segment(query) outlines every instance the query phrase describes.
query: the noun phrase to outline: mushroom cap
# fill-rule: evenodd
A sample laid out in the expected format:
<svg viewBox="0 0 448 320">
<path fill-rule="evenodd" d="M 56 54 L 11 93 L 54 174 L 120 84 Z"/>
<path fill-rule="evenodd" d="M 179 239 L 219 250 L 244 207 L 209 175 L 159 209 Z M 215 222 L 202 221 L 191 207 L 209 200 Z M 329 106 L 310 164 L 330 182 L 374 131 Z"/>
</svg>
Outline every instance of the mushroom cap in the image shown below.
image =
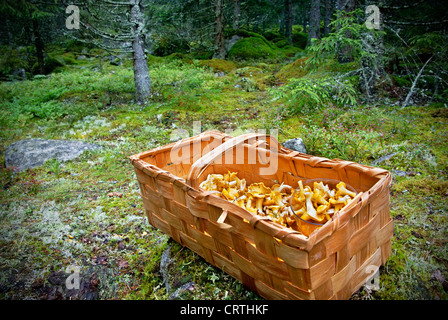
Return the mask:
<svg viewBox="0 0 448 320">
<path fill-rule="evenodd" d="M 261 183 L 256 183 L 252 184 L 248 187 L 248 191 L 251 193 L 265 194 L 264 195 L 271 193 L 271 189 L 265 186 L 263 182 L 259 182 Z"/>
<path fill-rule="evenodd" d="M 337 189 L 336 194 L 335 196 L 338 197 L 348 195 L 353 198 L 356 197 L 356 193 L 348 190 L 345 183 L 341 181 L 341 182 L 337 184 L 336 189 Z"/>
<path fill-rule="evenodd" d="M 279 205 L 284 205 L 283 202 L 283 198 L 281 193 L 277 191 L 271 191 L 266 197 L 264 203 L 263 201 L 263 205 L 267 206 L 276 205 L 281 206 Z"/>
</svg>

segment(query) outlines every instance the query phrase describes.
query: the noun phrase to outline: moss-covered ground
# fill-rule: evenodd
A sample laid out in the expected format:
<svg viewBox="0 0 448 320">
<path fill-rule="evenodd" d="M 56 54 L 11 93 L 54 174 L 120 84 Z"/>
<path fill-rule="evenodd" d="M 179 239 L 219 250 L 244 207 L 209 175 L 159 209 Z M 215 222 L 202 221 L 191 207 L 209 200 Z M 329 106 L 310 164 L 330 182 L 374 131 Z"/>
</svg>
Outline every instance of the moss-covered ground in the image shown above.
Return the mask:
<svg viewBox="0 0 448 320">
<path fill-rule="evenodd" d="M 194 282 L 194 290 L 187 291 L 179 298 L 198 299 L 255 299 L 259 298 L 225 273 L 211 266 L 187 248 L 183 248 L 147 223 L 139 193 L 138 185 L 128 156 L 169 143 L 177 129 L 185 129 L 192 133 L 193 121 L 201 121 L 202 129 L 232 130 L 234 136 L 251 129 L 278 129 L 280 142 L 297 137 L 302 137 L 310 154 L 331 158 L 339 158 L 369 165 L 384 156 L 395 154 L 376 165 L 393 172 L 390 211 L 394 221 L 394 236 L 392 240 L 392 255 L 380 272 L 379 290 L 361 289 L 352 299 L 447 299 L 448 257 L 447 247 L 448 200 L 447 106 L 442 104 L 417 105 L 403 109 L 392 98 L 348 108 L 331 106 L 302 113 L 290 113 L 284 101 L 273 97 L 270 91 L 290 78 L 304 76 L 303 57 L 298 60 L 286 57 L 280 61 L 247 61 L 193 60 L 180 55 L 163 58 L 151 57 L 149 63 L 154 92 L 151 102 L 144 108 L 133 103 L 133 77 L 130 59 L 119 67 L 100 61 L 96 52 L 88 59 L 79 63 L 70 53 L 65 55 L 66 64 L 50 75 L 20 82 L 5 82 L 0 84 L 0 151 L 2 164 L 5 150 L 13 142 L 25 138 L 74 139 L 96 143 L 104 147 L 98 151 L 85 153 L 78 159 L 64 163 L 49 161 L 44 166 L 18 173 L 1 166 L 0 172 L 0 299 L 56 299 L 71 298 L 166 299 L 173 293 L 167 291 L 160 268 L 161 255 L 168 247 L 175 262 L 171 267 L 176 276 L 177 285 Z M 81 293 L 63 290 L 68 266 L 80 266 L 83 287 Z"/>
</svg>

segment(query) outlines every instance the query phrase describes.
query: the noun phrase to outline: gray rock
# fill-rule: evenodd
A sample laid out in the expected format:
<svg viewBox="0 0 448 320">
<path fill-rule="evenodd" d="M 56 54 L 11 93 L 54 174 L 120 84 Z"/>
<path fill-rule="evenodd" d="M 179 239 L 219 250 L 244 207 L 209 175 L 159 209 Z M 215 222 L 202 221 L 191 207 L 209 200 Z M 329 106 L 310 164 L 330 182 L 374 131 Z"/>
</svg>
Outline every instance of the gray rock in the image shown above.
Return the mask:
<svg viewBox="0 0 448 320">
<path fill-rule="evenodd" d="M 302 139 L 300 138 L 296 138 L 287 141 L 283 143 L 283 146 L 286 148 L 306 154 L 307 152 L 306 147 Z"/>
<path fill-rule="evenodd" d="M 195 290 L 197 286 L 194 282 L 188 282 L 180 287 L 168 297 L 168 300 L 174 300 L 179 299 L 182 293 L 190 291 L 190 292 Z"/>
<path fill-rule="evenodd" d="M 160 272 L 162 276 L 162 280 L 165 286 L 166 291 L 169 295 L 168 300 L 175 300 L 179 298 L 184 292 L 190 292 L 195 290 L 197 286 L 194 282 L 188 281 L 185 283 L 181 277 L 179 273 L 177 264 L 176 257 L 171 257 L 170 250 L 171 252 L 171 245 L 168 245 L 161 255 L 160 266 Z M 184 282 L 184 284 L 180 284 Z"/>
<path fill-rule="evenodd" d="M 230 39 L 227 39 L 226 38 L 224 46 L 225 45 L 226 52 L 229 52 L 231 49 L 235 44 L 239 40 L 243 38 L 243 37 L 237 35 L 233 35 Z"/>
<path fill-rule="evenodd" d="M 399 170 L 394 170 L 394 172 L 397 176 L 402 177 L 406 176 L 407 174 L 407 172 Z"/>
<path fill-rule="evenodd" d="M 385 161 L 390 159 L 398 153 L 395 152 L 390 154 L 389 154 L 381 157 L 377 159 L 372 162 L 372 165 L 375 166 Z"/>
<path fill-rule="evenodd" d="M 401 177 L 412 176 L 421 175 L 421 173 L 420 172 L 410 171 L 406 171 L 398 170 L 394 169 L 393 171 L 392 169 L 392 173 L 397 176 Z"/>
<path fill-rule="evenodd" d="M 55 140 L 33 139 L 26 140 L 22 140 L 12 143 L 7 149 L 5 153 L 5 163 L 6 167 L 16 167 L 20 172 L 29 168 L 34 168 L 43 165 L 47 160 L 54 159 L 64 162 L 78 158 L 84 151 L 91 150 L 96 150 L 100 148 L 100 146 L 93 144 L 80 141 L 70 140 Z"/>
<path fill-rule="evenodd" d="M 81 55 L 77 57 L 77 60 L 85 60 L 88 58 L 84 55 Z"/>
<path fill-rule="evenodd" d="M 26 72 L 24 68 L 20 68 L 16 70 L 15 69 L 12 73 L 12 75 L 15 79 L 22 80 L 26 80 L 27 78 Z"/>
<path fill-rule="evenodd" d="M 160 271 L 162 275 L 163 281 L 165 284 L 166 291 L 169 292 L 171 289 L 170 281 L 170 277 L 168 269 L 169 265 L 173 262 L 172 258 L 170 256 L 170 252 L 171 246 L 168 246 L 164 251 L 162 254 L 160 264 Z"/>
<path fill-rule="evenodd" d="M 122 61 L 121 57 L 116 56 L 112 55 L 108 57 L 109 59 L 110 64 L 115 66 L 119 66 L 122 65 Z"/>
</svg>

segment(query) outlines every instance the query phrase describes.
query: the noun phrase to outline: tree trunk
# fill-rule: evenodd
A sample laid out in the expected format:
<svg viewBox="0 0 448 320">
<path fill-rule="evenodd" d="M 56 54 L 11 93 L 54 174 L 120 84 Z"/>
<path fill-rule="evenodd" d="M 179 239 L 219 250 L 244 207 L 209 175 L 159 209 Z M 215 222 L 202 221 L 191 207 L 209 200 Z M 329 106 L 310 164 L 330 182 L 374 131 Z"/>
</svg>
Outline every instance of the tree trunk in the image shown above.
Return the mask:
<svg viewBox="0 0 448 320">
<path fill-rule="evenodd" d="M 310 25 L 309 30 L 308 45 L 312 45 L 312 39 L 319 39 L 320 35 L 320 22 L 321 18 L 320 9 L 320 0 L 312 0 L 311 2 L 310 15 Z"/>
<path fill-rule="evenodd" d="M 223 4 L 223 0 L 215 0 L 215 42 L 214 40 L 215 49 L 214 58 L 223 59 L 224 59 L 226 54 L 225 50 L 224 27 Z"/>
<path fill-rule="evenodd" d="M 335 5 L 337 10 L 342 11 L 349 12 L 354 10 L 355 6 L 355 0 L 336 0 Z"/>
<path fill-rule="evenodd" d="M 330 27 L 331 20 L 333 8 L 333 0 L 325 0 L 325 6 L 324 25 L 324 36 L 328 35 L 331 32 Z"/>
<path fill-rule="evenodd" d="M 292 32 L 293 21 L 292 12 L 292 0 L 285 0 L 284 2 L 285 8 L 284 13 L 285 11 L 285 34 L 289 41 L 290 45 L 293 45 Z"/>
<path fill-rule="evenodd" d="M 37 57 L 38 63 L 38 70 L 39 74 L 44 74 L 45 72 L 44 59 L 44 45 L 39 29 L 39 24 L 37 19 L 32 19 L 33 32 L 34 42 L 36 50 Z"/>
<path fill-rule="evenodd" d="M 147 61 L 147 58 L 144 47 L 144 14 L 143 16 L 144 9 L 142 4 L 142 0 L 131 0 L 131 20 L 133 27 L 134 40 L 133 41 L 133 63 L 135 87 L 135 92 L 136 102 L 139 104 L 145 104 L 147 101 L 151 93 L 151 83 Z"/>
<path fill-rule="evenodd" d="M 307 33 L 307 27 L 309 14 L 308 13 L 308 4 L 307 0 L 303 0 L 302 3 L 302 20 L 303 32 L 306 33 Z"/>
<path fill-rule="evenodd" d="M 240 0 L 233 0 L 234 6 L 234 12 L 233 17 L 234 19 L 233 24 L 233 28 L 238 30 L 240 27 L 240 19 L 241 11 Z"/>
</svg>

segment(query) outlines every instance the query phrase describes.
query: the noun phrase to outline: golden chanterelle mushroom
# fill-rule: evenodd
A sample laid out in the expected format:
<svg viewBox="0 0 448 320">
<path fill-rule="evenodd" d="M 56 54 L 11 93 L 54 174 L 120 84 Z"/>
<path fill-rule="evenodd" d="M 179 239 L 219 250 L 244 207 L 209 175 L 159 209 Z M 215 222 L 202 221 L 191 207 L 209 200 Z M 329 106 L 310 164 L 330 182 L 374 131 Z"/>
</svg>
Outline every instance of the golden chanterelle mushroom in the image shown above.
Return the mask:
<svg viewBox="0 0 448 320">
<path fill-rule="evenodd" d="M 353 199 L 357 193 L 348 190 L 344 182 L 337 183 L 335 190 L 326 185 L 322 182 L 314 182 L 313 187 L 307 186 L 304 187 L 302 181 L 298 182 L 296 189 L 286 184 L 275 184 L 269 187 L 262 182 L 255 183 L 247 185 L 246 180 L 238 177 L 236 172 L 229 172 L 223 175 L 221 174 L 212 174 L 208 175 L 207 179 L 200 184 L 200 188 L 209 191 L 216 191 L 216 195 L 233 203 L 247 210 L 253 214 L 264 216 L 281 225 L 298 230 L 298 228 L 296 216 L 305 221 L 324 223 L 329 220 Z"/>
</svg>

